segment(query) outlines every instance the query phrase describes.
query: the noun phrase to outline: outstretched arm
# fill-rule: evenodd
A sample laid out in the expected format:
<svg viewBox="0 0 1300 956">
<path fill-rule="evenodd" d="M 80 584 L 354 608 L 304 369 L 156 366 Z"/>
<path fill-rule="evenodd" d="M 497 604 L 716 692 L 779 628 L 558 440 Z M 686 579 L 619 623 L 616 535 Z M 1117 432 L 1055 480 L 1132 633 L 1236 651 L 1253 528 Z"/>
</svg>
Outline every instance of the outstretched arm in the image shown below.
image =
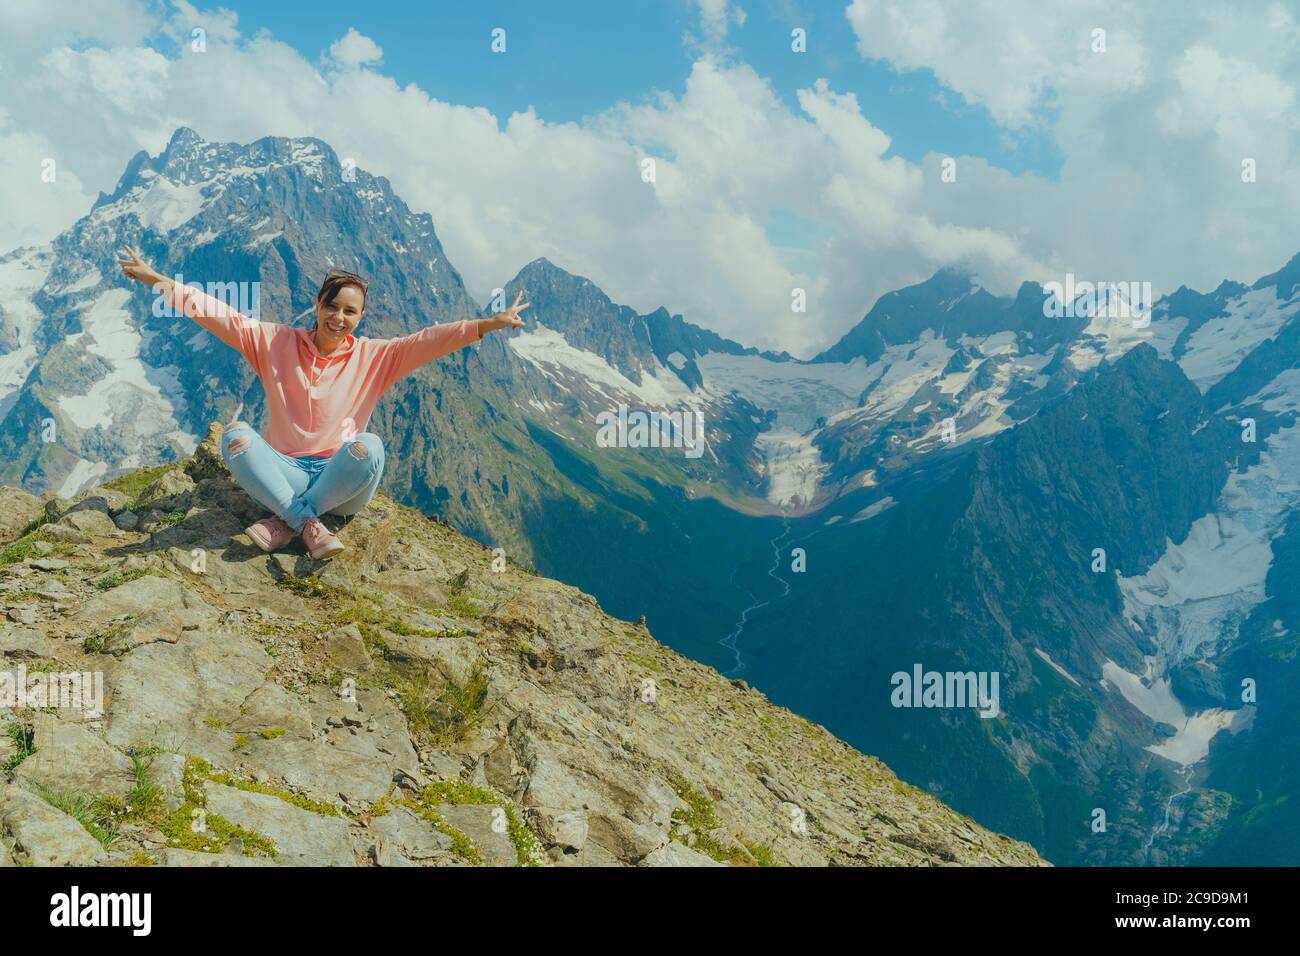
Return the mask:
<svg viewBox="0 0 1300 956">
<path fill-rule="evenodd" d="M 196 289 L 180 285 L 158 273 L 133 250 L 125 245 L 122 250 L 126 257 L 117 261 L 127 277 L 153 288 L 177 312 L 185 315 L 238 351 L 260 372 L 257 359 L 258 350 L 256 338 L 260 323 L 240 313 L 223 302 Z"/>
<path fill-rule="evenodd" d="M 504 328 L 521 328 L 525 322 L 518 315 L 528 307 L 528 302 L 521 304 L 522 290 L 509 308 L 488 318 L 429 326 L 419 332 L 387 342 L 388 366 L 382 374 L 385 379 L 385 387 L 420 366 L 482 339 L 485 334 Z"/>
</svg>

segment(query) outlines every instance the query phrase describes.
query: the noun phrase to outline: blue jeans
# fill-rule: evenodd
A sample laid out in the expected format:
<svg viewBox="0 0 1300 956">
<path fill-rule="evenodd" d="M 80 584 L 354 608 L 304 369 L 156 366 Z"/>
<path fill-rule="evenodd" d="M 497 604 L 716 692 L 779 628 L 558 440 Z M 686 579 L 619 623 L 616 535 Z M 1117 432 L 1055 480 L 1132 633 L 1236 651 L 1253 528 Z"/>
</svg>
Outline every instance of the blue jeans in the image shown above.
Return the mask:
<svg viewBox="0 0 1300 956">
<path fill-rule="evenodd" d="M 357 513 L 368 504 L 376 492 L 384 468 L 384 450 L 381 440 L 372 433 L 361 433 L 346 442 L 333 456 L 289 457 L 277 451 L 246 423 L 238 422 L 226 428 L 222 440 L 222 456 L 235 480 L 249 496 L 281 518 L 294 530 L 299 530 L 312 518 L 325 514 L 345 516 Z"/>
</svg>

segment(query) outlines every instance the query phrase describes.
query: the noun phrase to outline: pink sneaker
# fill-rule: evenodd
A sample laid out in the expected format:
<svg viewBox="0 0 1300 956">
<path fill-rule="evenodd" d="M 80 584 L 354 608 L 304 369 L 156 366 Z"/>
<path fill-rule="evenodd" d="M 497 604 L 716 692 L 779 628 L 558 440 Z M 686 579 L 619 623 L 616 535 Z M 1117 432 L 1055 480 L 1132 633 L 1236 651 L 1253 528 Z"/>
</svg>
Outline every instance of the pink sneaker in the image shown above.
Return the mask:
<svg viewBox="0 0 1300 956">
<path fill-rule="evenodd" d="M 296 536 L 296 532 L 277 516 L 273 516 L 257 522 L 245 529 L 246 534 L 263 552 L 272 552 L 285 546 Z"/>
<path fill-rule="evenodd" d="M 345 549 L 343 543 L 325 527 L 319 518 L 312 518 L 304 526 L 302 530 L 303 541 L 312 558 L 316 560 L 327 560 Z"/>
</svg>

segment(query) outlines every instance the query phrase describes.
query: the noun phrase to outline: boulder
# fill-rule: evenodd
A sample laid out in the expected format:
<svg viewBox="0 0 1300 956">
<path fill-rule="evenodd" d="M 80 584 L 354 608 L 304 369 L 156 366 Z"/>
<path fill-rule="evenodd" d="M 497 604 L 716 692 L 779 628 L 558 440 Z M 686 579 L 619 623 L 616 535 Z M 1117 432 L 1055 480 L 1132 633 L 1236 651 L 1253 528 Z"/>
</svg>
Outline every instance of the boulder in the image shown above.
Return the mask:
<svg viewBox="0 0 1300 956">
<path fill-rule="evenodd" d="M 437 806 L 436 812 L 446 824 L 464 833 L 480 854 L 485 865 L 495 867 L 518 866 L 518 854 L 509 834 L 503 808 L 486 805 L 444 805 Z"/>
<path fill-rule="evenodd" d="M 42 798 L 19 785 L 0 787 L 0 832 L 6 836 L 17 854 L 34 866 L 85 866 L 103 863 L 107 857 L 105 849 L 78 821 L 52 806 Z"/>
<path fill-rule="evenodd" d="M 356 866 L 347 822 L 344 818 L 320 814 L 299 807 L 271 795 L 241 790 L 209 781 L 205 784 L 207 809 L 237 825 L 269 837 L 278 851 L 274 861 L 280 865 L 313 866 Z"/>
<path fill-rule="evenodd" d="M 326 653 L 331 662 L 346 672 L 355 673 L 365 673 L 373 670 L 373 663 L 358 626 L 354 622 L 327 634 L 324 639 Z"/>
<path fill-rule="evenodd" d="M 49 642 L 42 632 L 31 627 L 10 625 L 2 625 L 0 629 L 0 654 L 6 657 L 24 659 L 50 657 L 51 650 Z"/>
<path fill-rule="evenodd" d="M 48 713 L 41 712 L 34 715 L 32 721 L 34 753 L 18 766 L 14 774 L 14 780 L 92 796 L 122 796 L 130 791 L 134 783 L 131 761 L 126 755 L 108 744 L 83 721 L 75 719 L 60 720 Z"/>
<path fill-rule="evenodd" d="M 392 806 L 388 813 L 371 819 L 370 826 L 372 833 L 409 860 L 418 861 L 434 858 L 450 851 L 453 838 L 435 828 L 432 824 L 421 816 L 401 806 Z"/>
<path fill-rule="evenodd" d="M 40 500 L 21 489 L 3 486 L 0 490 L 0 540 L 13 540 L 43 513 L 43 507 Z"/>
<path fill-rule="evenodd" d="M 648 854 L 641 862 L 641 866 L 660 867 L 719 867 L 727 865 L 674 840 L 672 840 Z"/>
</svg>

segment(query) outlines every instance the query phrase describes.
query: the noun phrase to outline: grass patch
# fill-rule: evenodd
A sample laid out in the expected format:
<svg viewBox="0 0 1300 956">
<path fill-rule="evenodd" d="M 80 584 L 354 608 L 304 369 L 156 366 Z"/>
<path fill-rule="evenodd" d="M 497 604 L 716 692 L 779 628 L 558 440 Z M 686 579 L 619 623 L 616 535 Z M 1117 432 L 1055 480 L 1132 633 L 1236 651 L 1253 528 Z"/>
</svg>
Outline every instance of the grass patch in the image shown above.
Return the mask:
<svg viewBox="0 0 1300 956">
<path fill-rule="evenodd" d="M 200 758 L 186 757 L 182 778 L 184 798 L 180 807 L 175 810 L 157 814 L 153 821 L 167 837 L 169 846 L 201 852 L 220 853 L 236 837 L 242 842 L 244 856 L 252 856 L 259 852 L 274 857 L 277 852 L 272 840 L 264 835 L 235 825 L 221 816 L 206 812 L 206 794 L 202 783 L 212 775 L 211 767 Z"/>
<path fill-rule="evenodd" d="M 149 568 L 134 568 L 114 572 L 94 581 L 94 586 L 101 591 L 107 591 L 153 573 Z"/>
<path fill-rule="evenodd" d="M 162 789 L 153 781 L 152 768 L 155 752 L 146 750 L 138 751 L 132 750 L 127 754 L 132 763 L 133 785 L 127 797 L 128 805 L 135 811 L 144 814 L 153 812 L 162 805 Z"/>
<path fill-rule="evenodd" d="M 85 653 L 108 653 L 115 642 L 124 637 L 131 630 L 135 615 L 128 615 L 124 620 L 113 622 L 109 624 L 103 629 L 83 639 L 82 646 Z"/>
<path fill-rule="evenodd" d="M 443 803 L 455 805 L 480 805 L 501 807 L 506 817 L 507 832 L 516 851 L 518 865 L 522 867 L 540 866 L 545 863 L 545 855 L 539 842 L 519 816 L 514 807 L 508 800 L 495 792 L 460 781 L 440 781 L 428 785 L 421 790 L 420 803 L 431 808 Z"/>
<path fill-rule="evenodd" d="M 284 735 L 287 731 L 283 728 L 270 728 L 257 731 L 258 735 L 264 739 L 272 740 Z"/>
<path fill-rule="evenodd" d="M 366 626 L 381 628 L 397 635 L 435 638 L 452 635 L 412 626 L 406 623 L 398 612 L 381 606 L 371 598 L 361 595 L 351 605 L 332 618 L 333 622 L 339 624 L 357 623 L 364 635 Z"/>
<path fill-rule="evenodd" d="M 331 598 L 345 593 L 341 588 L 323 583 L 314 577 L 298 577 L 291 575 L 286 575 L 277 581 L 277 586 L 303 597 L 320 598 Z"/>
<path fill-rule="evenodd" d="M 181 523 L 185 518 L 188 512 L 184 509 L 176 509 L 165 514 L 157 521 L 157 528 L 159 530 L 172 527 Z"/>
<path fill-rule="evenodd" d="M 480 608 L 473 602 L 468 594 L 461 590 L 456 590 L 451 593 L 447 599 L 445 606 L 445 610 L 452 615 L 463 618 L 479 618 L 482 614 Z"/>
<path fill-rule="evenodd" d="M 204 779 L 239 790 L 271 796 L 304 810 L 324 816 L 340 816 L 338 809 L 332 805 L 312 800 L 288 790 L 234 777 L 228 773 L 208 771 Z"/>
<path fill-rule="evenodd" d="M 435 810 L 409 798 L 401 798 L 393 801 L 393 803 L 407 808 L 421 816 L 438 830 L 452 839 L 451 853 L 475 866 L 482 866 L 484 861 L 478 850 L 463 832 L 445 823 Z"/>
<path fill-rule="evenodd" d="M 75 548 L 72 544 L 54 539 L 39 531 L 35 531 L 19 538 L 0 550 L 0 568 L 27 560 L 50 556 L 65 556 L 74 552 Z M 37 547 L 37 541 L 49 545 L 48 549 Z"/>
<path fill-rule="evenodd" d="M 673 823 L 683 825 L 689 832 L 692 839 L 684 839 L 674 826 L 670 832 L 671 838 L 707 855 L 717 861 L 737 865 L 751 865 L 754 861 L 741 848 L 724 845 L 709 833 L 721 828 L 713 802 L 679 774 L 665 768 L 661 768 L 674 790 L 687 806 L 673 811 L 672 816 Z"/>
<path fill-rule="evenodd" d="M 756 865 L 760 867 L 778 867 L 782 865 L 780 859 L 772 848 L 764 844 L 758 844 L 743 840 L 742 841 Z"/>
<path fill-rule="evenodd" d="M 464 684 L 449 680 L 438 681 L 430 665 L 421 663 L 395 670 L 394 688 L 398 693 L 399 703 L 407 717 L 413 735 L 422 742 L 445 748 L 459 742 L 480 725 L 486 714 L 487 679 L 479 667 L 475 667 Z"/>
<path fill-rule="evenodd" d="M 102 487 L 117 491 L 130 499 L 129 509 L 133 509 L 140 504 L 140 497 L 146 489 L 150 485 L 164 474 L 177 467 L 177 462 L 171 462 L 149 468 L 138 470 L 118 477 L 104 483 Z"/>
<path fill-rule="evenodd" d="M 34 729 L 15 723 L 10 723 L 6 728 L 6 734 L 14 743 L 16 747 L 15 753 L 8 758 L 0 769 L 5 777 L 11 774 L 23 761 L 36 752 L 34 745 Z"/>
<path fill-rule="evenodd" d="M 50 805 L 78 821 L 106 850 L 111 848 L 117 840 L 117 834 L 114 828 L 111 814 L 106 804 L 95 798 L 60 789 L 53 788 L 37 783 L 33 783 L 33 790 Z"/>
</svg>

